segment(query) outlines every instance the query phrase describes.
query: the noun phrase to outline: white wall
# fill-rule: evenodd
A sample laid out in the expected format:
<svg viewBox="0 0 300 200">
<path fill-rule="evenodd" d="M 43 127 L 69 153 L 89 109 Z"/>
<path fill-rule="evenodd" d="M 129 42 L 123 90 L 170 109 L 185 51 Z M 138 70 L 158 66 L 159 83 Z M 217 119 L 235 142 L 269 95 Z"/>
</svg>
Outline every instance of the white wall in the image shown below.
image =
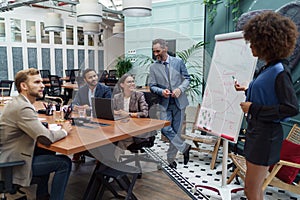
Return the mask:
<svg viewBox="0 0 300 200">
<path fill-rule="evenodd" d="M 164 2 L 152 3 L 152 16 L 148 17 L 129 17 L 125 18 L 125 51 L 128 56 L 140 55 L 141 54 L 152 58 L 152 41 L 157 38 L 176 41 L 176 52 L 189 49 L 192 45 L 204 40 L 204 6 L 200 0 L 192 0 L 188 1 L 184 0 L 173 0 Z M 149 67 L 148 65 L 143 66 L 140 62 L 136 62 L 132 73 L 136 74 L 136 77 L 141 77 L 136 80 L 137 85 L 145 85 Z M 202 71 L 203 55 L 203 51 L 199 51 L 192 59 L 201 65 L 198 71 Z M 198 89 L 202 92 L 202 87 Z"/>
</svg>

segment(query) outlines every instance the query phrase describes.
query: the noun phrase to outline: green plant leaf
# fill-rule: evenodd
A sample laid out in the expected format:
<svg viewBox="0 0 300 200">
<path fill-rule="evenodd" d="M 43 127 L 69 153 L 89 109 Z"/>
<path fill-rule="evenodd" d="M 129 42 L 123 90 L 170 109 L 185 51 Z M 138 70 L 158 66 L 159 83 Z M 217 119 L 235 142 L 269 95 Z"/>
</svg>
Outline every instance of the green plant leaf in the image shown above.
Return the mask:
<svg viewBox="0 0 300 200">
<path fill-rule="evenodd" d="M 129 58 L 125 57 L 126 58 L 122 57 L 118 57 L 117 61 L 117 65 L 116 63 L 115 67 L 117 71 L 117 76 L 120 77 L 126 73 L 131 70 L 132 66 L 133 66 Z"/>
</svg>

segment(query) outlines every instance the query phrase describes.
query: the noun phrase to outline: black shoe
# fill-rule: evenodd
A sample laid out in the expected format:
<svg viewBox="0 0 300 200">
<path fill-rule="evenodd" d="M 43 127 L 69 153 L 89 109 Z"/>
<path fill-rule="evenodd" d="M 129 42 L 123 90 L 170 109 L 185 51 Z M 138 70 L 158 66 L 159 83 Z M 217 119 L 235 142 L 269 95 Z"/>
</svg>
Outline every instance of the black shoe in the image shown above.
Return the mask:
<svg viewBox="0 0 300 200">
<path fill-rule="evenodd" d="M 188 147 L 184 153 L 183 152 L 184 160 L 184 165 L 186 165 L 189 161 L 189 153 L 191 149 L 191 145 L 188 145 Z"/>
<path fill-rule="evenodd" d="M 177 168 L 177 163 L 174 161 L 168 165 L 170 168 L 175 169 Z"/>
<path fill-rule="evenodd" d="M 139 173 L 137 178 L 140 179 L 142 178 L 142 173 Z"/>
</svg>

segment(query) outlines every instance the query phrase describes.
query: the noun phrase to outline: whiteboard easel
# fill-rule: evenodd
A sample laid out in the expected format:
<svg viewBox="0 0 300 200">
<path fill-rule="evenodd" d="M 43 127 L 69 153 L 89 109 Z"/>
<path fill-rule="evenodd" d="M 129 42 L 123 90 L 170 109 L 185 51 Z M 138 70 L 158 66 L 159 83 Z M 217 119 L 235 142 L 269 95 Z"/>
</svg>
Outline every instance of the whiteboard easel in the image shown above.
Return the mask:
<svg viewBox="0 0 300 200">
<path fill-rule="evenodd" d="M 239 103 L 245 101 L 245 96 L 244 92 L 237 92 L 234 87 L 235 79 L 243 86 L 247 86 L 253 77 L 257 61 L 257 58 L 253 57 L 252 52 L 250 48 L 250 44 L 247 44 L 243 37 L 243 32 L 231 32 L 233 33 L 221 34 L 215 36 L 216 43 L 211 63 L 201 106 L 196 125 L 201 130 L 236 143 L 240 130 L 244 113 L 242 111 Z"/>
<path fill-rule="evenodd" d="M 216 43 L 205 90 L 202 103 L 196 124 L 199 130 L 221 137 L 223 141 L 222 180 L 222 186 L 204 185 L 196 185 L 194 188 L 201 187 L 215 191 L 219 193 L 222 199 L 231 199 L 231 192 L 243 189 L 239 186 L 233 185 L 227 185 L 227 175 L 228 145 L 228 141 L 236 143 L 239 134 L 244 112 L 243 114 L 239 104 L 245 100 L 245 93 L 235 91 L 234 86 L 235 78 L 242 85 L 247 86 L 253 77 L 257 61 L 257 58 L 252 57 L 252 52 L 248 44 L 244 40 L 242 32 L 234 32 L 215 36 Z"/>
</svg>

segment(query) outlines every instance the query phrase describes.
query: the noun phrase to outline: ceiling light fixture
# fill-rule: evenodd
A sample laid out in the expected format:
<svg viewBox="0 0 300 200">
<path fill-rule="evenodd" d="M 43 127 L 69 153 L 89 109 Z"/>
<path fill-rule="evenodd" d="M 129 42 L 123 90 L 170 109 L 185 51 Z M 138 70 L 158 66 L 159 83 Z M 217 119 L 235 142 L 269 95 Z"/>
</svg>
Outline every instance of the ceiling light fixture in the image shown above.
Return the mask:
<svg viewBox="0 0 300 200">
<path fill-rule="evenodd" d="M 121 21 L 120 23 L 115 23 L 113 27 L 113 34 L 117 34 L 125 32 L 124 31 L 124 25 Z"/>
<path fill-rule="evenodd" d="M 100 33 L 100 24 L 98 23 L 86 23 L 85 25 L 84 23 L 83 29 L 83 33 L 86 35 L 99 35 Z"/>
<path fill-rule="evenodd" d="M 127 17 L 142 17 L 151 16 L 152 6 L 152 1 L 150 0 L 123 0 L 123 4 L 122 2 L 123 8 L 123 15 Z"/>
<path fill-rule="evenodd" d="M 95 0 L 81 0 L 78 2 L 80 3 L 76 5 L 77 21 L 80 22 L 98 23 L 102 22 L 102 5 L 97 2 L 99 1 Z"/>
<path fill-rule="evenodd" d="M 63 20 L 61 17 L 61 14 L 57 13 L 49 12 L 51 13 L 47 13 L 46 16 L 44 29 L 45 31 L 54 32 L 60 32 L 64 31 L 64 27 Z"/>
</svg>

